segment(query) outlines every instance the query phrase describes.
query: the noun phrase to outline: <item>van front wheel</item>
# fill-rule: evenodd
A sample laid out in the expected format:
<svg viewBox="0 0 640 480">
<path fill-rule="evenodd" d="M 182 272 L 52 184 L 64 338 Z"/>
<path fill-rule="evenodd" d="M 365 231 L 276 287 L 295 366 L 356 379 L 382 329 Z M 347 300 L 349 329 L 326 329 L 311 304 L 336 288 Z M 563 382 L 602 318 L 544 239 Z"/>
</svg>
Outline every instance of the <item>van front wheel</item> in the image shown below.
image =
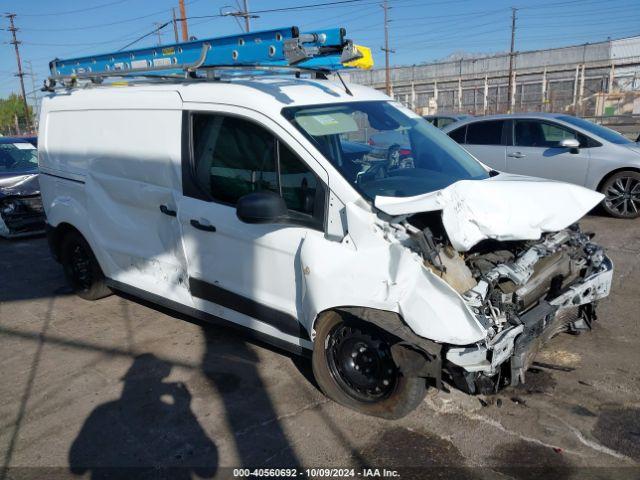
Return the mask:
<svg viewBox="0 0 640 480">
<path fill-rule="evenodd" d="M 332 311 L 326 313 L 318 320 L 312 360 L 315 378 L 325 395 L 341 404 L 364 414 L 390 419 L 402 418 L 418 406 L 423 399 L 426 391 L 426 382 L 424 378 L 403 376 L 391 356 L 391 344 L 386 335 L 374 326 L 365 322 L 344 321 L 340 314 Z"/>
<path fill-rule="evenodd" d="M 87 241 L 78 233 L 73 232 L 69 232 L 64 238 L 61 245 L 60 254 L 60 260 L 64 270 L 65 276 L 77 295 L 86 300 L 96 300 L 108 296 L 113 292 L 106 285 L 104 275 Z"/>
</svg>

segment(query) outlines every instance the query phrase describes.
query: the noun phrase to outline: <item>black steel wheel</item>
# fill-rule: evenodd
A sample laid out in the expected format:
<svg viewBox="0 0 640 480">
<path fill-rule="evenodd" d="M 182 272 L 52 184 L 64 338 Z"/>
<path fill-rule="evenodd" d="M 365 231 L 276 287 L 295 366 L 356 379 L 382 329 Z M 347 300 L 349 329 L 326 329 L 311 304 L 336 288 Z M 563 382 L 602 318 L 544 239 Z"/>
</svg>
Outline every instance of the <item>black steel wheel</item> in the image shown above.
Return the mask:
<svg viewBox="0 0 640 480">
<path fill-rule="evenodd" d="M 383 339 L 379 338 L 373 333 L 366 333 L 360 328 L 343 324 L 337 324 L 330 333 L 327 356 L 330 372 L 337 383 L 341 385 L 344 391 L 359 401 L 368 402 L 374 402 L 387 397 L 392 393 L 397 384 L 399 373 L 392 359 L 389 346 Z"/>
<path fill-rule="evenodd" d="M 79 233 L 71 232 L 66 235 L 62 241 L 60 252 L 60 261 L 63 267 L 66 278 L 78 296 L 88 300 L 96 300 L 112 294 L 111 290 L 107 287 L 103 273 L 89 245 Z"/>
<path fill-rule="evenodd" d="M 624 171 L 615 174 L 605 181 L 601 189 L 601 193 L 605 195 L 603 202 L 603 206 L 607 213 L 618 218 L 635 218 L 640 216 L 640 173 L 633 171 Z"/>
<path fill-rule="evenodd" d="M 72 247 L 69 257 L 69 261 L 68 265 L 73 286 L 79 290 L 86 290 L 90 288 L 92 284 L 91 260 L 89 254 L 83 246 L 79 243 L 75 243 Z"/>
<path fill-rule="evenodd" d="M 405 416 L 419 405 L 426 392 L 426 379 L 403 375 L 393 360 L 391 353 L 392 339 L 372 324 L 354 319 L 343 320 L 342 315 L 335 311 L 327 311 L 320 315 L 316 323 L 313 355 L 312 360 L 314 375 L 322 391 L 331 399 L 358 412 L 389 419 L 396 419 Z"/>
</svg>

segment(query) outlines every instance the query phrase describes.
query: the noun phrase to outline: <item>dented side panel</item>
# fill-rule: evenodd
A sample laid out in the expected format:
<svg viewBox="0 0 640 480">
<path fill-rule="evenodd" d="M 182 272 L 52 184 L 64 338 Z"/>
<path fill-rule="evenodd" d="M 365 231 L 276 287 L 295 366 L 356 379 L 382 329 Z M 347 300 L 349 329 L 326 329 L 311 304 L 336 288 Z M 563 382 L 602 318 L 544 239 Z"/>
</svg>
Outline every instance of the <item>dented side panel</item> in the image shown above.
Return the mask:
<svg viewBox="0 0 640 480">
<path fill-rule="evenodd" d="M 304 311 L 309 327 L 321 311 L 342 306 L 360 306 L 399 313 L 416 335 L 439 342 L 455 344 L 468 344 L 482 340 L 486 336 L 486 331 L 469 309 L 462 298 L 446 283 L 424 267 L 421 257 L 387 235 L 387 239 L 375 215 L 354 204 L 346 206 L 349 235 L 340 243 L 307 236 L 301 247 L 301 264 L 304 274 Z"/>
</svg>

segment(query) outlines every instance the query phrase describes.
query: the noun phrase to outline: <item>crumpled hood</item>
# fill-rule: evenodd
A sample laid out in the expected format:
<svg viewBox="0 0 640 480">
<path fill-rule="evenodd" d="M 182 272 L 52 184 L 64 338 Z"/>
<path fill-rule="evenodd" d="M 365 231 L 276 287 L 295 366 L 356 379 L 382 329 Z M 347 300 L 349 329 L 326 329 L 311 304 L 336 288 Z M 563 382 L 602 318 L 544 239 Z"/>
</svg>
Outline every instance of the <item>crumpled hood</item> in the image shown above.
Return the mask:
<svg viewBox="0 0 640 480">
<path fill-rule="evenodd" d="M 11 196 L 26 196 L 35 195 L 40 192 L 38 177 L 38 174 L 34 174 L 28 173 L 29 174 L 9 175 L 0 175 L 0 198 Z"/>
<path fill-rule="evenodd" d="M 411 197 L 376 197 L 375 206 L 389 215 L 407 215 L 421 212 L 441 210 L 444 227 L 454 248 L 459 251 L 467 251 L 483 239 L 510 240 L 534 240 L 540 238 L 542 233 L 561 230 L 574 223 L 591 210 L 605 197 L 601 194 L 577 185 L 530 177 L 502 173 L 485 180 L 462 180 L 438 191 Z"/>
</svg>

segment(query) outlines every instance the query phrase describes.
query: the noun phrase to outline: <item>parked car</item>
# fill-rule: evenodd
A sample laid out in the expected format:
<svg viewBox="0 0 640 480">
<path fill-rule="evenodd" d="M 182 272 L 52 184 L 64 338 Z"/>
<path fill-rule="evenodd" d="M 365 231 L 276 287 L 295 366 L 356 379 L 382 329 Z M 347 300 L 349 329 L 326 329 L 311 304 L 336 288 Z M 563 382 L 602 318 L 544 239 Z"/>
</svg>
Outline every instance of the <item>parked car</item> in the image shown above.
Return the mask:
<svg viewBox="0 0 640 480">
<path fill-rule="evenodd" d="M 106 85 L 89 88 L 67 88 L 44 96 L 41 110 L 40 173 L 51 249 L 79 296 L 93 301 L 117 289 L 200 319 L 247 329 L 255 336 L 292 351 L 310 354 L 316 382 L 327 396 L 357 411 L 388 418 L 402 417 L 421 402 L 429 385 L 441 389 L 443 380 L 470 393 L 493 392 L 504 385 L 521 383 L 539 345 L 561 330 L 585 331 L 594 318 L 595 300 L 608 295 L 613 267 L 603 250 L 574 224 L 601 200 L 601 195 L 579 186 L 492 172 L 427 121 L 378 91 L 357 85 L 344 86 L 327 80 L 266 77 L 208 81 L 195 80 L 131 81 L 126 89 Z M 364 139 L 371 132 L 402 132 L 412 160 L 399 164 L 357 145 L 345 145 L 359 153 L 344 161 L 345 137 Z"/>
<path fill-rule="evenodd" d="M 37 148 L 38 144 L 38 140 L 37 136 L 30 136 L 28 137 L 23 137 L 22 136 L 23 140 L 27 141 Z"/>
<path fill-rule="evenodd" d="M 427 115 L 423 116 L 424 119 L 438 128 L 441 129 L 453 123 L 471 118 L 474 116 L 467 114 L 442 114 L 440 115 Z"/>
<path fill-rule="evenodd" d="M 350 141 L 342 139 L 341 141 L 342 151 L 343 156 L 348 160 L 353 162 L 360 161 L 367 155 L 371 153 L 372 147 L 364 143 L 360 142 Z"/>
<path fill-rule="evenodd" d="M 497 115 L 471 119 L 448 126 L 444 130 L 448 135 L 462 145 L 479 160 L 496 170 L 563 181 L 581 185 L 605 194 L 602 205 L 607 213 L 617 218 L 635 218 L 640 216 L 640 146 L 615 131 L 580 118 L 563 114 L 529 113 L 531 114 Z"/>
<path fill-rule="evenodd" d="M 411 157 L 411 147 L 407 129 L 396 129 L 376 132 L 370 134 L 368 143 L 374 150 L 374 155 L 384 157 L 388 159 L 394 164 L 398 164 L 402 161 Z M 423 118 L 436 127 L 442 129 L 446 125 L 472 117 L 471 115 L 454 115 L 449 116 L 423 116 Z"/>
<path fill-rule="evenodd" d="M 23 138 L 0 137 L 0 236 L 8 238 L 21 236 L 44 232 L 45 220 L 40 195 L 38 177 L 37 150 L 30 142 Z"/>
</svg>

